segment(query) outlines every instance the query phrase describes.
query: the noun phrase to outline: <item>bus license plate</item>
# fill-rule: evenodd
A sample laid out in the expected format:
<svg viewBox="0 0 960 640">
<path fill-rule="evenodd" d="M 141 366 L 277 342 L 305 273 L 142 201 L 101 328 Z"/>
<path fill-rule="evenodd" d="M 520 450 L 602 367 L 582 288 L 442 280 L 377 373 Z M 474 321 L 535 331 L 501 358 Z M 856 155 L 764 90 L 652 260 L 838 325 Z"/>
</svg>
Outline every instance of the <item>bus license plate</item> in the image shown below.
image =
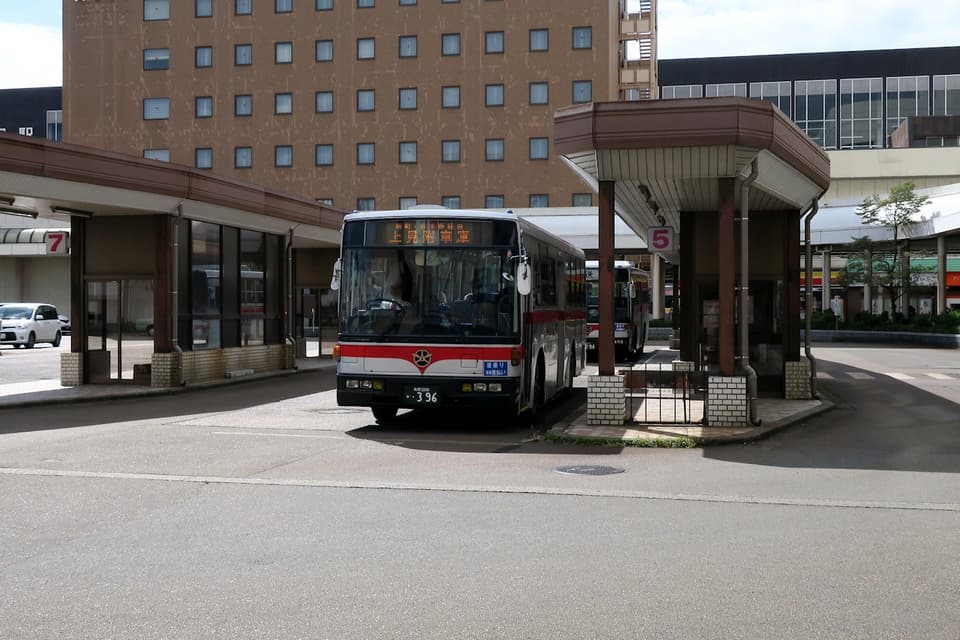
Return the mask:
<svg viewBox="0 0 960 640">
<path fill-rule="evenodd" d="M 409 386 L 405 388 L 404 397 L 404 402 L 416 405 L 429 405 L 431 406 L 439 404 L 439 393 L 438 388 L 426 386 Z"/>
</svg>

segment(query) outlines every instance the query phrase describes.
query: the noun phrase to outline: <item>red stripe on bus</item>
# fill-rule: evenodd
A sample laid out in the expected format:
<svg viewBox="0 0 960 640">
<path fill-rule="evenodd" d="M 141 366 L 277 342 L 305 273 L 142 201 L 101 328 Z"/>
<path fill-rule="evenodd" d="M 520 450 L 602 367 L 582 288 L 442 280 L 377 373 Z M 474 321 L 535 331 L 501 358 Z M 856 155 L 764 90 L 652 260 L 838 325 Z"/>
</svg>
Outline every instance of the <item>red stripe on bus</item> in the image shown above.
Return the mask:
<svg viewBox="0 0 960 640">
<path fill-rule="evenodd" d="M 430 363 L 443 360 L 458 359 L 499 360 L 510 360 L 512 350 L 520 346 L 498 346 L 436 345 L 420 345 L 416 343 L 387 345 L 381 344 L 340 344 L 340 349 L 341 357 L 359 357 L 400 359 L 416 364 L 413 355 L 422 350 L 430 353 Z"/>
</svg>

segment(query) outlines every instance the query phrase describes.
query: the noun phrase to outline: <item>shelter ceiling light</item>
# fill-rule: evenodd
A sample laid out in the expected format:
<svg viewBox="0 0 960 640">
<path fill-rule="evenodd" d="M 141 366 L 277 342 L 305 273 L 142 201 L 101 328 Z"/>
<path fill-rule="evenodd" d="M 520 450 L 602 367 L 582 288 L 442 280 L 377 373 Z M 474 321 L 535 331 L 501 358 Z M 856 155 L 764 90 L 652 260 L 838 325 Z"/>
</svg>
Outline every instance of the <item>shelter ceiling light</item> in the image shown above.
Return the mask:
<svg viewBox="0 0 960 640">
<path fill-rule="evenodd" d="M 55 206 L 51 207 L 51 211 L 76 217 L 87 218 L 91 218 L 95 215 L 93 212 L 77 209 L 66 207 Z"/>
<path fill-rule="evenodd" d="M 11 207 L 5 206 L 0 206 L 0 213 L 25 217 L 36 219 L 38 216 L 38 212 L 34 210 L 23 209 L 19 209 Z"/>
</svg>

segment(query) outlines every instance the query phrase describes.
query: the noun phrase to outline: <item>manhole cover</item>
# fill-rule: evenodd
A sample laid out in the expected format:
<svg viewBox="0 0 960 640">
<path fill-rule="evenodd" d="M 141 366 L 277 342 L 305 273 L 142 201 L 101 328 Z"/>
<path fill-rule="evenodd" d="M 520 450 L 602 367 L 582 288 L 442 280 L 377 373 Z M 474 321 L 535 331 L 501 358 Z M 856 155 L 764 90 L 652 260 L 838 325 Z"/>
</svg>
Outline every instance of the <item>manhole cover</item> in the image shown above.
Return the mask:
<svg viewBox="0 0 960 640">
<path fill-rule="evenodd" d="M 311 412 L 325 414 L 351 414 L 362 413 L 366 411 L 365 409 L 355 408 L 333 408 L 329 409 L 316 409 L 308 410 Z"/>
<path fill-rule="evenodd" d="M 625 472 L 626 469 L 601 465 L 568 465 L 556 467 L 554 470 L 560 474 L 580 475 L 587 475 L 598 476 L 616 474 Z"/>
</svg>

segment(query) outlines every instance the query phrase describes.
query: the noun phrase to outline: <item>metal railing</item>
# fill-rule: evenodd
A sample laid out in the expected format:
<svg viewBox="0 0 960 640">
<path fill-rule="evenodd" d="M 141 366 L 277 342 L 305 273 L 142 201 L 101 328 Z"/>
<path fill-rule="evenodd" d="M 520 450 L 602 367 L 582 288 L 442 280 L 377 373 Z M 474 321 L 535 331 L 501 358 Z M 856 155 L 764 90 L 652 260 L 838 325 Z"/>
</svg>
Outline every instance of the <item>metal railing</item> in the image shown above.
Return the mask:
<svg viewBox="0 0 960 640">
<path fill-rule="evenodd" d="M 625 395 L 628 411 L 633 423 L 648 424 L 704 424 L 706 414 L 706 374 L 702 371 L 696 371 L 692 362 L 674 362 L 636 365 L 624 375 Z"/>
</svg>

